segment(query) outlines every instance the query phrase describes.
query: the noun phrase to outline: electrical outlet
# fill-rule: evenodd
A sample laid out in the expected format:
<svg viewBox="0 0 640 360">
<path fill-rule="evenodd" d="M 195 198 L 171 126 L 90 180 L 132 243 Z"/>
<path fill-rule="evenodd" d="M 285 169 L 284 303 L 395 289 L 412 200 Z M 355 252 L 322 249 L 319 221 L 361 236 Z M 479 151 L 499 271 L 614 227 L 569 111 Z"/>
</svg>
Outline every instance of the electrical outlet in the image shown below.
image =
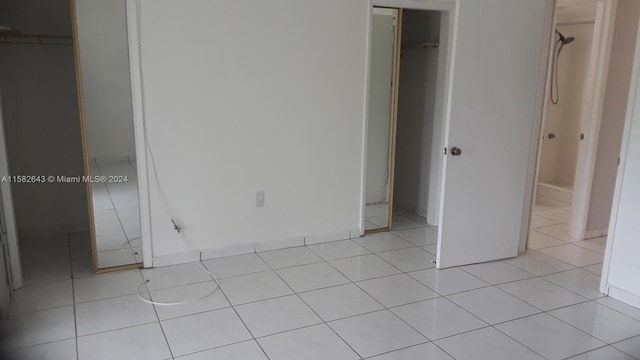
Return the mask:
<svg viewBox="0 0 640 360">
<path fill-rule="evenodd" d="M 261 208 L 264 207 L 265 199 L 265 192 L 263 191 L 257 191 L 256 194 L 256 206 L 257 208 Z"/>
</svg>

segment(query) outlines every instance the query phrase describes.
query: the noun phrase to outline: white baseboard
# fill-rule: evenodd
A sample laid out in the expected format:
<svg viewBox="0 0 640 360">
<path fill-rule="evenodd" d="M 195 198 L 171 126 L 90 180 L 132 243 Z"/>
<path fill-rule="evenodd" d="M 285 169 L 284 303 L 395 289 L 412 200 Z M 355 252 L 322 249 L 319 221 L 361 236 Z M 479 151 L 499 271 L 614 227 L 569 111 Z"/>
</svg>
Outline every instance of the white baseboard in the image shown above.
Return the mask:
<svg viewBox="0 0 640 360">
<path fill-rule="evenodd" d="M 317 244 L 327 242 L 342 240 L 349 239 L 350 237 L 350 230 L 333 233 L 317 235 L 305 236 L 304 240 L 304 244 L 307 245 Z"/>
<path fill-rule="evenodd" d="M 189 251 L 191 252 L 186 252 L 168 255 L 153 257 L 153 267 L 157 267 L 182 264 L 199 261 L 201 256 L 199 251 Z"/>
<path fill-rule="evenodd" d="M 55 226 L 36 228 L 30 228 L 19 230 L 19 238 L 22 239 L 34 238 L 60 235 L 70 233 L 85 232 L 89 232 L 89 223 L 78 223 L 76 224 L 72 224 L 65 226 Z"/>
<path fill-rule="evenodd" d="M 276 240 L 273 240 L 255 243 L 255 252 L 260 252 L 288 248 L 301 246 L 305 245 L 305 237 L 297 237 L 293 238 Z"/>
<path fill-rule="evenodd" d="M 232 245 L 217 249 L 205 250 L 201 251 L 201 260 L 215 259 L 216 258 L 232 256 L 242 255 L 256 252 L 256 247 L 254 243 L 244 244 Z"/>
<path fill-rule="evenodd" d="M 633 294 L 610 285 L 609 288 L 609 296 L 615 299 L 637 308 L 640 308 L 640 296 Z"/>
<path fill-rule="evenodd" d="M 360 228 L 356 229 L 353 229 L 349 231 L 349 238 L 351 239 L 358 238 L 364 236 L 364 231 Z"/>
<path fill-rule="evenodd" d="M 586 231 L 585 235 L 585 239 L 591 239 L 600 237 L 605 236 L 607 236 L 608 232 L 608 228 L 604 228 L 602 229 L 598 229 L 590 230 Z"/>
<path fill-rule="evenodd" d="M 266 241 L 254 243 L 230 245 L 218 248 L 167 255 L 153 257 L 153 267 L 157 267 L 174 265 L 198 261 L 246 254 L 302 246 L 327 242 L 347 239 L 355 237 L 360 237 L 361 229 L 354 229 L 330 233 L 313 235 L 302 237 Z"/>
<path fill-rule="evenodd" d="M 135 155 L 130 154 L 128 155 L 107 156 L 105 157 L 90 157 L 89 159 L 90 163 L 95 163 L 99 165 L 103 164 L 108 165 L 106 164 L 111 164 L 115 162 L 125 162 L 131 160 L 135 160 Z"/>
</svg>

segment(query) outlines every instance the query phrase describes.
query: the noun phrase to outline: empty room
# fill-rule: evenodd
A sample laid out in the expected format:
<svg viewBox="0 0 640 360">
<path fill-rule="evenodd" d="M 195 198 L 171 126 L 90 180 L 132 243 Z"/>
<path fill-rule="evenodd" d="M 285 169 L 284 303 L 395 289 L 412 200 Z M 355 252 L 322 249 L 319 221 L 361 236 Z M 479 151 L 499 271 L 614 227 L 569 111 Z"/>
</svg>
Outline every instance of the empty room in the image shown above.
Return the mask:
<svg viewBox="0 0 640 360">
<path fill-rule="evenodd" d="M 0 356 L 4 359 L 429 360 L 640 360 L 640 2 L 634 0 L 70 0 L 2 0 L 0 8 Z"/>
</svg>

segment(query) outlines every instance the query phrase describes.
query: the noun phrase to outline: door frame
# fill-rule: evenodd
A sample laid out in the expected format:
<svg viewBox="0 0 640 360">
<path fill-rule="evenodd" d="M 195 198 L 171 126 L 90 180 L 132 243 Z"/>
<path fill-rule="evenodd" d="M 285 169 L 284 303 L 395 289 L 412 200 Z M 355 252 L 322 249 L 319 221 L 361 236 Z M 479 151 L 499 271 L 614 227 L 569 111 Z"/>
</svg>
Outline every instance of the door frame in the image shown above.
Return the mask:
<svg viewBox="0 0 640 360">
<path fill-rule="evenodd" d="M 7 248 L 8 252 L 6 261 L 9 261 L 10 279 L 10 286 L 12 291 L 22 288 L 23 284 L 22 264 L 19 243 L 19 238 L 12 191 L 10 182 L 0 184 L 2 204 L 2 209 L 0 212 L 4 217 L 4 225 L 6 229 Z M 0 173 L 6 175 L 10 175 L 6 144 L 2 111 L 2 97 L 0 93 Z"/>
<path fill-rule="evenodd" d="M 569 232 L 571 236 L 580 240 L 585 239 L 588 216 L 595 165 L 604 104 L 609 67 L 609 63 L 613 38 L 617 5 L 617 0 L 598 0 L 591 56 L 585 86 L 587 92 L 583 98 L 582 113 L 583 120 L 586 116 L 585 140 L 579 149 L 575 175 L 571 220 L 569 224 Z"/>
<path fill-rule="evenodd" d="M 362 166 L 361 171 L 362 189 L 360 201 L 361 206 L 360 221 L 360 235 L 391 230 L 392 224 L 392 216 L 395 157 L 397 114 L 397 106 L 399 90 L 399 81 L 402 16 L 402 10 L 414 10 L 437 11 L 441 12 L 443 17 L 448 20 L 441 23 L 441 37 L 452 40 L 447 43 L 440 42 L 440 52 L 438 64 L 444 64 L 443 69 L 447 76 L 438 77 L 436 95 L 442 99 L 445 105 L 443 110 L 444 124 L 448 121 L 449 112 L 450 82 L 452 71 L 453 50 L 455 46 L 455 31 L 457 20 L 457 0 L 369 0 L 367 6 L 368 15 L 367 22 L 367 37 L 365 67 L 365 89 L 363 129 Z M 396 48 L 396 60 L 394 64 L 394 82 L 392 112 L 392 118 L 390 146 L 390 163 L 388 227 L 379 229 L 365 231 L 366 181 L 367 146 L 368 134 L 370 83 L 370 75 L 372 36 L 373 7 L 393 8 L 399 10 L 398 26 Z M 444 140 L 444 126 L 441 136 Z"/>
<path fill-rule="evenodd" d="M 144 108 L 144 93 L 142 85 L 142 76 L 140 28 L 140 0 L 125 0 L 128 41 L 129 48 L 130 72 L 135 143 L 138 181 L 139 208 L 141 224 L 141 239 L 143 255 L 143 268 L 153 268 L 153 251 L 151 233 L 151 220 L 149 178 L 148 168 L 149 161 L 147 148 L 146 127 Z"/>
<path fill-rule="evenodd" d="M 640 25 L 636 36 L 631 81 L 629 90 L 627 107 L 623 132 L 620 156 L 620 163 L 618 169 L 609 226 L 609 231 L 603 263 L 600 286 L 600 292 L 610 295 L 610 291 L 615 291 L 618 296 L 626 296 L 621 290 L 614 288 L 612 289 L 609 283 L 609 276 L 614 244 L 616 240 L 616 231 L 618 220 L 618 215 L 621 201 L 623 180 L 627 164 L 627 159 L 629 155 L 629 144 L 631 140 L 631 131 L 633 124 L 633 119 L 640 115 Z"/>
<path fill-rule="evenodd" d="M 588 114 L 587 125 L 584 131 L 585 139 L 579 150 L 575 175 L 570 225 L 570 235 L 581 240 L 585 238 L 589 205 L 598 144 L 607 79 L 617 5 L 617 0 L 597 0 L 598 9 L 594 29 L 594 35 L 587 76 L 585 80 L 585 88 L 590 89 L 583 97 L 581 114 Z M 551 69 L 557 19 L 557 0 L 554 0 L 553 19 L 549 29 L 551 39 L 548 57 L 546 81 L 543 90 L 544 95 L 540 123 L 533 135 L 538 139 L 531 142 L 535 147 L 530 165 L 531 179 L 527 185 L 526 193 L 529 198 L 530 205 L 526 207 L 523 220 L 523 228 L 521 232 L 520 253 L 526 251 L 531 223 L 534 212 L 542 146 L 542 138 L 548 105 L 548 90 L 551 83 Z"/>
</svg>

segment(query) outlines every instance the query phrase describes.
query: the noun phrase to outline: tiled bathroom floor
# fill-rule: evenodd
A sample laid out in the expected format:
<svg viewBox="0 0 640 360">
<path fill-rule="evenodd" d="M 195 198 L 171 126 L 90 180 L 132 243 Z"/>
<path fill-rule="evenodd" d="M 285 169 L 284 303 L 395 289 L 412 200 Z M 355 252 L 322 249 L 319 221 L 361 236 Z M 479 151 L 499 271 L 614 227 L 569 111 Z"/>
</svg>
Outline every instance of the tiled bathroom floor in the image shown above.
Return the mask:
<svg viewBox="0 0 640 360">
<path fill-rule="evenodd" d="M 310 360 L 372 359 L 379 360 L 466 359 L 509 360 L 533 359 L 620 360 L 640 359 L 640 310 L 598 293 L 602 243 L 597 241 L 567 243 L 548 234 L 532 241 L 536 248 L 515 259 L 442 270 L 433 268 L 436 231 L 406 220 L 404 229 L 355 239 L 204 261 L 207 267 L 220 277 L 220 290 L 210 297 L 185 305 L 168 307 L 147 305 L 135 296 L 137 286 L 145 279 L 152 298 L 159 301 L 176 301 L 208 293 L 215 284 L 195 263 L 145 270 L 131 270 L 94 276 L 87 267 L 84 235 L 74 234 L 56 240 L 56 250 L 33 250 L 26 253 L 27 286 L 16 293 L 9 320 L 0 323 L 2 346 L 18 359 L 175 359 Z M 54 260 L 45 254 L 57 254 Z"/>
</svg>

